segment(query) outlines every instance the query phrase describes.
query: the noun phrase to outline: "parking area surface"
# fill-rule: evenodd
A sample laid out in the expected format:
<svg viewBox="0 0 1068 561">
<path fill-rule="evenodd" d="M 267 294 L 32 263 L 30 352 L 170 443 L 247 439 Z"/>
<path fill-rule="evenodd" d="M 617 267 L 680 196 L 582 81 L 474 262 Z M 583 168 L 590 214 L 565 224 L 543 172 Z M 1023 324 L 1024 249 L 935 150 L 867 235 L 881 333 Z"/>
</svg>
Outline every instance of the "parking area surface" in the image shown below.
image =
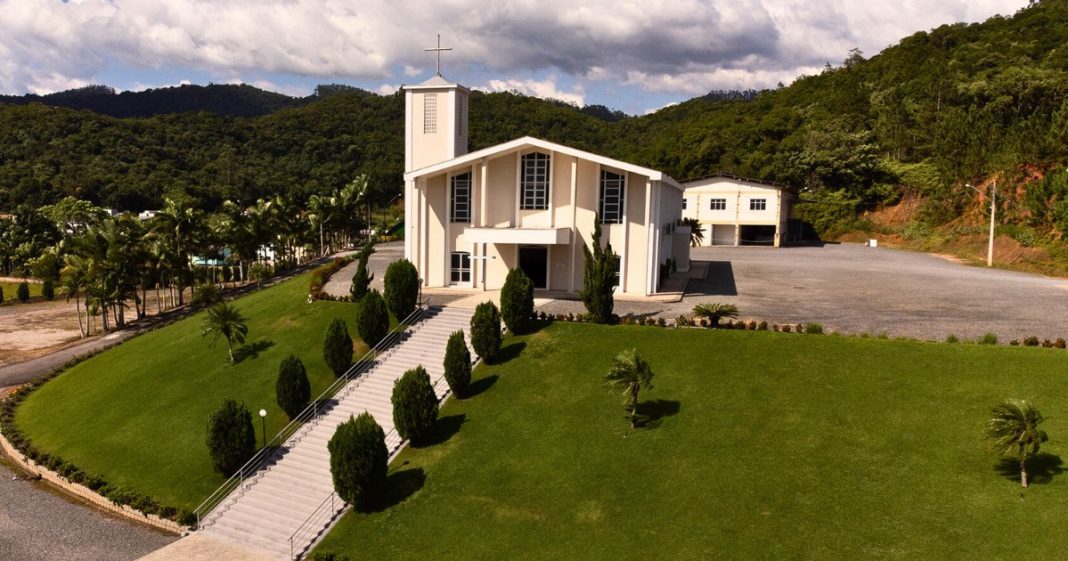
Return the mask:
<svg viewBox="0 0 1068 561">
<path fill-rule="evenodd" d="M 134 560 L 173 541 L 177 538 L 78 504 L 59 496 L 39 483 L 13 478 L 16 473 L 0 463 L 0 559 L 7 561 L 63 560 L 68 561 L 115 561 Z"/>
<path fill-rule="evenodd" d="M 742 318 L 779 323 L 817 322 L 832 330 L 849 333 L 883 334 L 941 340 L 950 334 L 971 339 L 992 331 L 1004 342 L 1033 335 L 1043 339 L 1068 338 L 1068 280 L 959 264 L 933 255 L 853 244 L 831 244 L 820 247 L 709 247 L 692 249 L 691 260 L 708 262 L 708 276 L 690 281 L 684 299 L 676 303 L 616 302 L 618 314 L 654 315 L 673 318 L 702 302 L 723 302 L 737 304 Z M 581 302 L 556 301 L 542 308 L 550 312 L 582 311 Z"/>
</svg>

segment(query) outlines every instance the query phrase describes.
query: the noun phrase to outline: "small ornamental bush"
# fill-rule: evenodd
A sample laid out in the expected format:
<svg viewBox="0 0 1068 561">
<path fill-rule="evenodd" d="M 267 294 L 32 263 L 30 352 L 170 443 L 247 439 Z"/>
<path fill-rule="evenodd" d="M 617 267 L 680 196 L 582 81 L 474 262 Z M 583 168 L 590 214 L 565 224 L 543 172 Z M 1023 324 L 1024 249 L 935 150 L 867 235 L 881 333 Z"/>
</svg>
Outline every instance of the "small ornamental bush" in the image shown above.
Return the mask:
<svg viewBox="0 0 1068 561">
<path fill-rule="evenodd" d="M 998 338 L 996 334 L 989 332 L 978 339 L 977 343 L 981 345 L 996 345 L 998 342 Z M 1035 345 L 1037 345 L 1038 341 L 1035 337 Z"/>
<path fill-rule="evenodd" d="M 367 292 L 374 275 L 368 273 L 367 266 L 369 256 L 375 252 L 373 245 L 368 242 L 361 250 L 359 254 L 357 269 L 352 279 L 350 290 L 351 297 L 354 302 L 358 302 Z"/>
<path fill-rule="evenodd" d="M 371 289 L 360 302 L 357 320 L 357 333 L 361 340 L 371 348 L 375 347 L 386 335 L 389 329 L 389 318 L 385 301 L 377 290 Z"/>
<path fill-rule="evenodd" d="M 500 311 L 503 322 L 511 333 L 523 333 L 534 313 L 534 285 L 530 278 L 519 268 L 515 268 L 509 271 L 501 292 L 501 307 Z"/>
<path fill-rule="evenodd" d="M 711 327 L 716 328 L 721 319 L 737 317 L 739 310 L 734 304 L 712 303 L 697 304 L 693 309 L 693 314 L 695 318 L 706 318 L 710 321 Z"/>
<path fill-rule="evenodd" d="M 254 455 L 256 450 L 252 416 L 247 408 L 233 400 L 226 400 L 223 406 L 210 417 L 207 429 L 207 444 L 214 469 L 227 477 L 233 474 L 240 468 Z"/>
<path fill-rule="evenodd" d="M 388 462 L 388 451 L 386 447 L 384 431 L 369 413 L 365 412 L 340 424 L 328 443 L 331 474 L 335 491 L 342 500 L 349 503 L 358 511 L 366 511 L 375 505 L 382 492 L 386 482 Z"/>
<path fill-rule="evenodd" d="M 384 281 L 385 301 L 388 309 L 399 322 L 415 311 L 419 292 L 419 280 L 417 271 L 414 265 L 406 259 L 401 259 L 390 264 L 385 274 Z"/>
<path fill-rule="evenodd" d="M 42 295 L 46 301 L 52 301 L 55 296 L 55 292 L 54 283 L 51 278 L 47 278 L 43 281 L 42 288 Z"/>
<path fill-rule="evenodd" d="M 499 312 L 495 304 L 488 301 L 478 305 L 471 320 L 471 328 L 472 346 L 479 357 L 487 363 L 492 363 L 493 359 L 499 350 L 501 343 L 501 322 Z"/>
<path fill-rule="evenodd" d="M 329 326 L 326 333 L 323 350 L 325 362 L 337 378 L 341 376 L 351 367 L 353 359 L 353 341 L 348 331 L 346 322 L 340 318 L 335 318 Z"/>
<path fill-rule="evenodd" d="M 194 288 L 192 297 L 190 304 L 195 306 L 198 305 L 210 306 L 223 301 L 222 294 L 217 286 L 213 284 L 207 283 L 199 285 Z"/>
<path fill-rule="evenodd" d="M 1035 336 L 1030 336 L 1023 339 L 1023 345 L 1030 346 L 1034 347 L 1039 345 L 1039 339 Z"/>
<path fill-rule="evenodd" d="M 280 408 L 292 419 L 302 412 L 307 406 L 311 397 L 311 389 L 304 365 L 297 357 L 291 355 L 282 361 L 276 383 L 276 401 Z"/>
<path fill-rule="evenodd" d="M 1065 339 L 1061 338 L 1057 338 L 1054 343 L 1054 347 L 1060 349 L 1065 349 L 1066 347 L 1066 343 Z"/>
<path fill-rule="evenodd" d="M 818 323 L 811 322 L 804 324 L 804 333 L 809 334 L 824 334 L 823 326 Z"/>
<path fill-rule="evenodd" d="M 18 284 L 16 294 L 17 299 L 22 303 L 27 303 L 30 297 L 28 282 L 23 281 Z"/>
<path fill-rule="evenodd" d="M 438 400 L 427 372 L 421 365 L 408 371 L 394 383 L 391 400 L 393 408 L 393 421 L 399 435 L 417 445 L 425 441 L 437 419 L 439 406 Z"/>
<path fill-rule="evenodd" d="M 463 397 L 470 382 L 472 370 L 471 365 L 471 355 L 465 340 L 463 331 L 459 330 L 452 334 L 448 340 L 444 361 L 444 376 L 448 385 L 453 393 L 458 397 Z"/>
<path fill-rule="evenodd" d="M 959 342 L 959 338 L 954 334 L 949 334 L 951 335 L 947 336 L 945 342 L 950 344 L 954 344 Z"/>
</svg>

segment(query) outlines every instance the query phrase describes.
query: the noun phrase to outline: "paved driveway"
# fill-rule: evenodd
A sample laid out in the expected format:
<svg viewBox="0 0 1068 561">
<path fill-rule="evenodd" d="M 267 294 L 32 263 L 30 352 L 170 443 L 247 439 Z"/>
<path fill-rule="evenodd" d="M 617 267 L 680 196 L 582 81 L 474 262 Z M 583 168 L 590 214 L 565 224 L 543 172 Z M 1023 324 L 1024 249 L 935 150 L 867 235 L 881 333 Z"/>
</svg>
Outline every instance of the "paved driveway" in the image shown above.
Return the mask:
<svg viewBox="0 0 1068 561">
<path fill-rule="evenodd" d="M 708 278 L 691 280 L 682 302 L 667 304 L 616 302 L 617 313 L 656 314 L 671 318 L 689 311 L 696 303 L 712 301 L 735 303 L 743 317 L 781 323 L 819 322 L 829 329 L 845 332 L 898 335 L 940 340 L 951 334 L 971 338 L 994 331 L 1002 341 L 1033 335 L 1044 338 L 1068 337 L 1068 280 L 962 265 L 932 255 L 852 244 L 830 245 L 821 247 L 757 248 L 712 247 L 692 249 L 692 260 L 709 262 Z M 574 309 L 576 304 L 556 302 L 549 309 Z"/>
</svg>

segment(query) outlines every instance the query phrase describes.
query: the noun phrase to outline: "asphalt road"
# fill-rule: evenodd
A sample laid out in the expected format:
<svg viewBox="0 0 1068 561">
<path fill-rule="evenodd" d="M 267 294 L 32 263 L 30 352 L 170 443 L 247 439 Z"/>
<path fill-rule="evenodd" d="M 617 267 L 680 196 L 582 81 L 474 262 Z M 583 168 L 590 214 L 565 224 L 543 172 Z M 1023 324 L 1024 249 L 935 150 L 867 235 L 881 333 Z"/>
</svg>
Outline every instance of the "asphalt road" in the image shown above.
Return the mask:
<svg viewBox="0 0 1068 561">
<path fill-rule="evenodd" d="M 866 333 L 940 340 L 951 334 L 972 339 L 992 331 L 1004 342 L 1032 335 L 1042 338 L 1068 337 L 1068 280 L 959 264 L 928 254 L 850 244 L 831 244 L 820 247 L 767 248 L 763 247 L 717 247 L 692 249 L 691 260 L 709 262 L 708 278 L 690 280 L 684 300 L 671 304 L 616 302 L 616 313 L 650 314 L 671 318 L 690 311 L 696 303 L 716 301 L 737 304 L 743 318 L 779 323 L 817 322 L 832 330 L 848 333 Z M 579 302 L 556 302 L 544 308 L 548 311 L 582 310 Z"/>
<path fill-rule="evenodd" d="M 129 521 L 123 520 L 73 502 L 56 494 L 39 483 L 19 479 L 13 481 L 14 472 L 0 463 L 0 559 L 7 561 L 33 561 L 52 560 L 75 561 L 117 561 L 134 560 L 173 541 L 177 538 Z"/>
</svg>

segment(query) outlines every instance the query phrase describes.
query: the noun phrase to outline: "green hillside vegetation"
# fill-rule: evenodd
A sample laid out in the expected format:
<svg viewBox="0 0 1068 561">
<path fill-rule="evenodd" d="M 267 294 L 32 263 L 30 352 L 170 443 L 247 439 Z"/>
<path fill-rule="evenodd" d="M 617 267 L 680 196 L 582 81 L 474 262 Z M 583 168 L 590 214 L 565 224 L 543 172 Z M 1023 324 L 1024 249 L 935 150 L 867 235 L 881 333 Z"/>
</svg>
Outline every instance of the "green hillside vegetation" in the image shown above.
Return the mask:
<svg viewBox="0 0 1068 561">
<path fill-rule="evenodd" d="M 1058 557 L 1068 544 L 1063 528 L 1063 505 L 1068 495 L 1068 477 L 1062 473 L 1068 400 L 1061 389 L 1066 369 L 1063 352 L 1055 350 L 770 333 L 557 323 L 531 335 L 505 339 L 502 364 L 477 367 L 472 385 L 478 395 L 445 404 L 441 411 L 442 444 L 404 450 L 391 466 L 392 495 L 381 512 L 347 514 L 316 550 L 319 558 L 382 559 L 590 559 L 844 560 L 849 559 L 1041 559 Z M 1030 400 L 1049 418 L 1042 426 L 1051 437 L 1029 471 L 1040 474 L 1031 488 L 1021 490 L 1017 465 L 997 459 L 982 436 L 992 407 L 1008 397 Z M 641 391 L 639 413 L 649 418 L 644 428 L 630 429 L 621 392 L 605 388 L 603 379 L 618 351 L 634 347 L 655 371 L 654 389 Z"/>
<path fill-rule="evenodd" d="M 855 213 L 895 203 L 908 193 L 922 196 L 924 204 L 915 219 L 936 226 L 958 217 L 975 195 L 959 185 L 1001 173 L 1006 184 L 1021 185 L 1064 165 L 1068 150 L 1068 25 L 1068 1 L 1046 0 L 1008 17 L 995 17 L 978 24 L 955 24 L 912 35 L 869 59 L 854 51 L 839 65 L 769 92 L 714 93 L 645 116 L 625 118 L 602 107 L 581 108 L 507 93 L 473 94 L 471 102 L 471 149 L 476 149 L 524 135 L 536 136 L 664 170 L 679 180 L 721 172 L 788 183 L 804 190 L 803 216 L 822 234 L 855 228 Z M 361 172 L 369 175 L 381 203 L 400 190 L 403 152 L 403 95 L 381 96 L 334 87 L 301 107 L 279 109 L 258 118 L 241 118 L 201 112 L 126 119 L 39 105 L 0 105 L 0 208 L 12 209 L 17 203 L 45 204 L 70 195 L 119 209 L 158 208 L 166 191 L 182 189 L 211 207 L 228 198 L 246 202 L 281 192 L 298 199 L 339 188 Z M 1041 240 L 1060 238 L 1066 224 L 1043 216 L 1026 218 Z M 1002 201 L 1007 210 L 1021 208 L 1027 189 L 1021 189 Z M 1052 204 L 1068 198 L 1059 186 L 1046 197 Z"/>
<path fill-rule="evenodd" d="M 210 348 L 202 333 L 204 312 L 136 338 L 76 366 L 32 393 L 17 409 L 15 423 L 39 450 L 56 455 L 111 484 L 155 498 L 162 504 L 192 510 L 226 478 L 213 470 L 204 438 L 209 416 L 229 398 L 245 404 L 251 411 L 268 410 L 266 430 L 269 439 L 290 421 L 276 403 L 275 384 L 281 361 L 292 354 L 304 363 L 314 397 L 336 379 L 324 361 L 321 344 L 328 325 L 337 317 L 353 323 L 357 309 L 355 304 L 323 301 L 307 303 L 308 274 L 233 301 L 247 320 L 249 334 L 245 346 L 235 347 L 236 364 L 229 363 L 225 343 Z M 260 420 L 255 421 L 257 447 L 261 441 Z"/>
</svg>

